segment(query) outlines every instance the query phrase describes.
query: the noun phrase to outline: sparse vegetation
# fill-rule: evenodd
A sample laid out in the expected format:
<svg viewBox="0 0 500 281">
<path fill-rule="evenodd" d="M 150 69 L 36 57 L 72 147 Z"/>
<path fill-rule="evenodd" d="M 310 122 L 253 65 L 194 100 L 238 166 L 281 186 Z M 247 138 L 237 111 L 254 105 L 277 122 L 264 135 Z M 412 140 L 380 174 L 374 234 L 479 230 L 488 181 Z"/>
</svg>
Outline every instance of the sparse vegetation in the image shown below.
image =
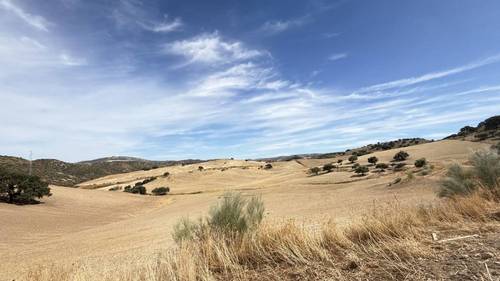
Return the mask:
<svg viewBox="0 0 500 281">
<path fill-rule="evenodd" d="M 224 193 L 218 204 L 211 207 L 208 217 L 199 219 L 197 223 L 193 222 L 186 218 L 179 221 L 174 228 L 173 237 L 175 241 L 179 243 L 188 240 L 196 240 L 200 241 L 208 238 L 209 235 L 217 234 L 225 236 L 234 237 L 234 235 L 241 235 L 251 231 L 255 231 L 260 224 L 264 216 L 265 207 L 262 200 L 258 197 L 253 197 L 249 199 L 245 199 L 240 193 Z"/>
<path fill-rule="evenodd" d="M 166 171 L 168 172 L 163 173 L 163 177 L 169 177 L 170 176 L 170 172 Z"/>
<path fill-rule="evenodd" d="M 393 158 L 394 161 L 402 161 L 406 160 L 409 156 L 410 155 L 406 152 L 404 151 L 400 151 L 396 153 Z"/>
<path fill-rule="evenodd" d="M 314 175 L 318 175 L 321 170 L 319 167 L 313 167 L 309 169 L 309 173 Z"/>
<path fill-rule="evenodd" d="M 427 161 L 426 158 L 419 158 L 421 159 L 417 159 L 414 164 L 415 167 L 420 168 L 421 168 L 427 165 Z"/>
<path fill-rule="evenodd" d="M 384 163 L 380 163 L 376 164 L 375 168 L 383 170 L 387 169 L 389 166 L 388 164 Z"/>
<path fill-rule="evenodd" d="M 473 168 L 465 168 L 458 164 L 454 164 L 449 167 L 447 173 L 447 177 L 442 181 L 439 195 L 443 197 L 450 197 L 456 195 L 468 195 L 474 192 L 480 188 L 483 188 L 498 198 L 500 198 L 500 157 L 494 151 L 477 151 L 469 158 Z"/>
<path fill-rule="evenodd" d="M 338 159 L 337 162 L 340 166 L 341 165 L 343 161 L 343 159 Z"/>
<path fill-rule="evenodd" d="M 203 171 L 204 169 L 204 167 L 203 166 L 199 166 L 198 169 L 199 171 Z"/>
<path fill-rule="evenodd" d="M 154 195 L 159 196 L 166 195 L 169 191 L 170 193 L 170 188 L 168 187 L 158 187 L 156 188 L 155 188 L 150 192 Z"/>
<path fill-rule="evenodd" d="M 262 167 L 267 170 L 274 168 L 273 167 L 271 163 L 267 163 Z"/>
<path fill-rule="evenodd" d="M 43 181 L 38 177 L 14 173 L 9 173 L 4 171 L 0 171 L 0 201 L 2 201 L 13 204 L 28 204 L 39 203 L 36 199 L 40 199 L 45 196 L 51 196 L 51 193 L 47 183 Z"/>
<path fill-rule="evenodd" d="M 406 163 L 399 163 L 395 164 L 393 169 L 395 170 L 393 171 L 402 171 L 406 165 Z"/>
<path fill-rule="evenodd" d="M 145 195 L 146 193 L 146 189 L 143 185 L 139 184 L 134 185 L 133 187 L 129 185 L 124 188 L 124 192 L 128 192 L 129 193 Z"/>
<path fill-rule="evenodd" d="M 358 158 L 357 155 L 352 155 L 347 159 L 352 163 L 355 163 L 353 162 L 357 161 Z"/>
<path fill-rule="evenodd" d="M 372 165 L 376 165 L 377 161 L 378 163 L 378 158 L 374 156 L 368 158 L 368 162 L 372 164 Z"/>
<path fill-rule="evenodd" d="M 108 189 L 110 191 L 117 191 L 122 190 L 122 186 L 115 186 Z"/>
<path fill-rule="evenodd" d="M 358 166 L 355 170 L 355 173 L 360 174 L 362 176 L 364 176 L 369 170 L 367 166 L 362 165 Z"/>
<path fill-rule="evenodd" d="M 328 172 L 330 172 L 335 168 L 333 164 L 332 163 L 328 163 L 324 165 L 323 166 L 323 171 Z"/>
</svg>

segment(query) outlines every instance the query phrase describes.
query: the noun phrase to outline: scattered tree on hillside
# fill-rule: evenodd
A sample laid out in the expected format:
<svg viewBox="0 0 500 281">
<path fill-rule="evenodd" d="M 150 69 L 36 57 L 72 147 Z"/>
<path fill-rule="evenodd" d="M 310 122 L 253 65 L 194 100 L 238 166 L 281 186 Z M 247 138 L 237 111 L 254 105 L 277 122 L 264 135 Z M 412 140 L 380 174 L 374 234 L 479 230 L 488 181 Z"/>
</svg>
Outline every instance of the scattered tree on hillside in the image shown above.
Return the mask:
<svg viewBox="0 0 500 281">
<path fill-rule="evenodd" d="M 351 155 L 348 159 L 351 163 L 353 163 L 358 159 L 357 155 L 353 155 L 355 154 Z"/>
<path fill-rule="evenodd" d="M 0 201 L 4 201 L 13 204 L 28 204 L 37 203 L 36 199 L 40 199 L 44 196 L 51 196 L 50 189 L 48 183 L 41 181 L 39 177 L 0 171 Z"/>
<path fill-rule="evenodd" d="M 170 173 L 168 171 L 164 173 L 163 176 L 164 177 L 169 177 L 170 175 Z"/>
<path fill-rule="evenodd" d="M 319 167 L 313 167 L 309 169 L 310 174 L 318 175 L 321 170 Z"/>
<path fill-rule="evenodd" d="M 376 164 L 375 168 L 383 170 L 388 168 L 389 167 L 388 164 L 384 163 L 380 163 Z"/>
<path fill-rule="evenodd" d="M 166 195 L 169 191 L 170 193 L 170 188 L 168 187 L 157 187 L 159 188 L 155 188 L 151 191 L 153 195 L 159 196 Z"/>
<path fill-rule="evenodd" d="M 332 163 L 328 163 L 323 166 L 323 171 L 327 172 L 331 172 L 334 168 L 334 165 Z"/>
<path fill-rule="evenodd" d="M 409 154 L 407 152 L 403 151 L 399 151 L 399 152 L 395 154 L 393 158 L 395 162 L 396 161 L 402 161 L 406 160 L 409 156 Z"/>
<path fill-rule="evenodd" d="M 338 159 L 337 162 L 339 164 L 341 164 L 343 161 L 343 159 Z"/>
<path fill-rule="evenodd" d="M 419 158 L 421 159 L 417 159 L 414 164 L 415 166 L 415 167 L 419 168 L 424 167 L 427 163 L 426 158 Z"/>
<path fill-rule="evenodd" d="M 199 166 L 198 169 L 199 171 L 203 171 L 204 169 L 204 167 L 203 166 Z"/>
<path fill-rule="evenodd" d="M 273 167 L 271 163 L 267 163 L 262 167 L 267 170 L 269 169 L 272 169 Z"/>
<path fill-rule="evenodd" d="M 361 165 L 359 163 L 355 163 L 352 165 L 352 169 L 354 170 Z"/>
<path fill-rule="evenodd" d="M 145 195 L 146 193 L 146 188 L 142 185 L 139 183 L 132 187 L 129 185 L 124 188 L 124 192 L 128 192 L 129 193 Z"/>
<path fill-rule="evenodd" d="M 355 169 L 355 173 L 360 174 L 362 175 L 360 176 L 364 176 L 369 170 L 367 166 L 361 165 L 359 166 Z"/>
<path fill-rule="evenodd" d="M 376 165 L 377 161 L 378 163 L 378 158 L 374 156 L 368 158 L 368 162 L 374 165 Z"/>
</svg>

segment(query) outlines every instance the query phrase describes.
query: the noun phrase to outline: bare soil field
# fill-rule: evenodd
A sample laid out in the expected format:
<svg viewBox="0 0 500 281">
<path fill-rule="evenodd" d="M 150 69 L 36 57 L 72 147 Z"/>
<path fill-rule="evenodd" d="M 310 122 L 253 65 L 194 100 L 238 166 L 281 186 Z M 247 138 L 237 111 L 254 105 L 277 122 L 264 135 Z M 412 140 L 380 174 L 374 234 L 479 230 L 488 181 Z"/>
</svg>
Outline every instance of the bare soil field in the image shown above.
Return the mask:
<svg viewBox="0 0 500 281">
<path fill-rule="evenodd" d="M 365 177 L 358 177 L 351 171 L 345 157 L 343 168 L 332 172 L 313 176 L 308 173 L 308 168 L 334 162 L 338 159 L 305 159 L 272 163 L 273 169 L 263 169 L 264 162 L 233 160 L 217 160 L 193 165 L 177 166 L 108 176 L 80 184 L 78 189 L 52 186 L 53 196 L 38 205 L 22 206 L 0 204 L 0 280 L 13 280 L 20 274 L 38 264 L 65 263 L 69 264 L 80 259 L 110 260 L 119 259 L 128 255 L 150 255 L 173 246 L 171 231 L 176 221 L 185 216 L 194 218 L 204 214 L 223 192 L 230 190 L 239 191 L 246 195 L 261 195 L 266 205 L 266 221 L 295 219 L 306 226 L 313 228 L 317 222 L 332 219 L 341 224 L 346 224 L 358 214 L 380 204 L 396 200 L 401 204 L 414 205 L 429 203 L 436 199 L 435 190 L 446 166 L 454 162 L 465 163 L 471 151 L 490 147 L 487 143 L 447 140 L 403 148 L 410 154 L 407 171 L 377 173 L 370 171 Z M 159 177 L 146 185 L 148 192 L 156 187 L 169 186 L 171 191 L 167 196 L 134 195 L 119 191 L 107 191 L 113 187 L 131 184 L 153 176 Z M 374 155 L 382 162 L 388 163 L 399 149 L 379 152 L 359 157 L 358 162 L 367 165 L 367 158 Z M 435 168 L 429 174 L 421 177 L 412 162 L 424 156 Z M 413 179 L 407 176 L 408 169 L 415 172 Z M 402 179 L 400 183 L 389 186 L 397 177 Z M 170 175 L 164 176 L 167 171 Z"/>
</svg>

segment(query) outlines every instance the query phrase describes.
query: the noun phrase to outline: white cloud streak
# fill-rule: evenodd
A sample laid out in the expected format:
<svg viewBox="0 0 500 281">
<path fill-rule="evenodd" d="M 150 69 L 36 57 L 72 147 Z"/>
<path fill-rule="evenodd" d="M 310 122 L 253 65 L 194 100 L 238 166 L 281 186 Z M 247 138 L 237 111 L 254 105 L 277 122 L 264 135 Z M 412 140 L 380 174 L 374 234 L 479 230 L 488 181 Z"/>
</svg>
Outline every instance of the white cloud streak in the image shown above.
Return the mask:
<svg viewBox="0 0 500 281">
<path fill-rule="evenodd" d="M 49 31 L 48 27 L 50 24 L 46 19 L 38 15 L 31 14 L 25 11 L 18 6 L 14 4 L 13 0 L 0 0 L 0 7 L 14 14 L 21 19 L 26 23 L 31 26 L 39 30 L 47 32 Z"/>
</svg>

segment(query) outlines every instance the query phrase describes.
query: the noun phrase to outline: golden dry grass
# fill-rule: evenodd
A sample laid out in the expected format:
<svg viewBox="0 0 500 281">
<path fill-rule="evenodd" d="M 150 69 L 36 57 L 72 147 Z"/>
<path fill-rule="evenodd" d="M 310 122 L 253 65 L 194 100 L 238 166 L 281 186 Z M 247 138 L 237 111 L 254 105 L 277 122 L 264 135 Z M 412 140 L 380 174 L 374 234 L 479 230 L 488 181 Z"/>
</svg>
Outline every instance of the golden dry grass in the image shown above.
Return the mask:
<svg viewBox="0 0 500 281">
<path fill-rule="evenodd" d="M 396 201 L 400 207 L 414 207 L 421 204 L 431 204 L 436 201 L 435 188 L 446 164 L 454 161 L 465 162 L 471 150 L 483 148 L 485 144 L 457 141 L 446 141 L 409 147 L 410 163 L 418 157 L 425 157 L 437 168 L 425 177 L 416 176 L 414 180 L 388 187 L 388 183 L 399 177 L 405 177 L 404 173 L 371 174 L 363 178 L 352 178 L 351 172 L 336 172 L 310 177 L 307 173 L 308 166 L 335 161 L 335 159 L 307 160 L 273 163 L 273 170 L 259 170 L 260 162 L 233 160 L 219 160 L 193 165 L 180 166 L 109 176 L 82 184 L 82 188 L 97 185 L 107 187 L 95 190 L 72 189 L 53 187 L 54 196 L 44 200 L 44 204 L 32 206 L 13 206 L 0 203 L 0 281 L 16 279 L 19 275 L 39 265 L 55 264 L 71 274 L 77 272 L 82 276 L 80 280 L 92 280 L 92 272 L 97 276 L 109 276 L 110 280 L 117 280 L 115 271 L 125 274 L 141 272 L 151 274 L 158 261 L 177 259 L 177 267 L 188 270 L 190 262 L 182 263 L 174 256 L 164 254 L 174 245 L 170 233 L 176 221 L 183 216 L 196 217 L 204 213 L 224 191 L 231 190 L 241 191 L 245 196 L 262 195 L 267 211 L 265 220 L 267 225 L 281 224 L 284 220 L 295 219 L 295 227 L 307 232 L 319 233 L 321 228 L 335 224 L 339 230 L 351 225 L 353 231 L 356 227 L 355 220 L 363 213 Z M 165 197 L 145 196 L 106 191 L 118 182 L 123 185 L 152 176 L 160 176 L 157 180 L 145 185 L 149 190 L 158 186 L 168 186 L 172 189 L 171 195 Z M 374 153 L 384 162 L 398 150 Z M 203 172 L 196 171 L 199 165 L 206 167 Z M 166 170 L 171 173 L 170 177 L 161 177 Z M 405 243 L 413 244 L 404 239 L 399 245 L 404 248 Z M 206 268 L 200 272 L 210 275 Z M 162 253 L 158 260 L 155 253 Z M 360 162 L 367 162 L 362 156 Z M 270 266 L 262 271 L 272 270 Z M 348 234 L 342 231 L 343 238 Z M 328 223 L 331 218 L 334 222 Z"/>
<path fill-rule="evenodd" d="M 55 280 L 81 281 L 86 280 L 180 280 L 256 280 L 348 280 L 353 280 L 352 269 L 361 268 L 369 271 L 371 266 L 376 265 L 380 271 L 377 276 L 389 279 L 399 280 L 412 273 L 418 271 L 413 264 L 417 259 L 433 256 L 435 251 L 429 245 L 429 227 L 445 227 L 449 229 L 459 229 L 466 225 L 495 223 L 488 215 L 499 208 L 498 203 L 491 202 L 478 195 L 473 196 L 441 201 L 432 205 L 416 207 L 404 207 L 395 202 L 389 205 L 377 206 L 377 210 L 372 210 L 353 223 L 343 227 L 339 227 L 330 222 L 322 224 L 316 231 L 308 230 L 291 221 L 278 225 L 264 225 L 255 232 L 239 237 L 230 237 L 216 233 L 208 233 L 198 241 L 184 242 L 176 248 L 145 260 L 122 260 L 120 264 L 111 265 L 112 270 L 101 265 L 84 263 L 65 267 L 48 266 L 35 269 L 26 276 L 26 280 L 42 281 Z"/>
</svg>

